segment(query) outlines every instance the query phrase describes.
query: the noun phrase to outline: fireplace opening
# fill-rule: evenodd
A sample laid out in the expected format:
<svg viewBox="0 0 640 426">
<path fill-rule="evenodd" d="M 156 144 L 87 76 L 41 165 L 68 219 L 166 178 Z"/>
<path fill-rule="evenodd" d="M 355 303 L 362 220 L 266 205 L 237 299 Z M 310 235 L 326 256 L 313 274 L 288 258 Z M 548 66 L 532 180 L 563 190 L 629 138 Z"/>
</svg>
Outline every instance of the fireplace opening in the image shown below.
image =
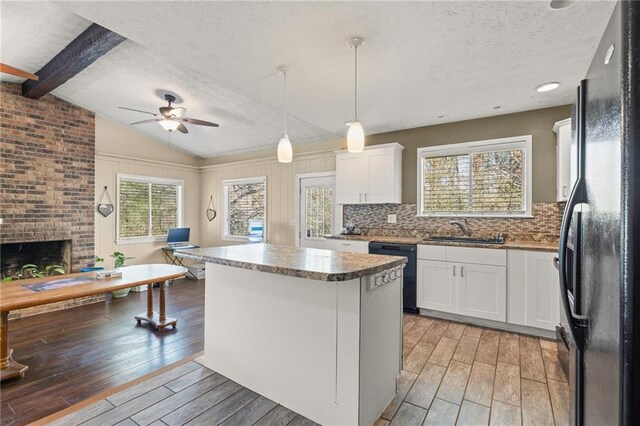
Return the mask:
<svg viewBox="0 0 640 426">
<path fill-rule="evenodd" d="M 20 272 L 25 264 L 33 264 L 37 266 L 40 271 L 44 271 L 46 266 L 51 265 L 57 265 L 62 266 L 67 273 L 70 273 L 71 265 L 71 240 L 60 240 L 56 241 L 29 242 L 19 243 L 4 243 L 0 245 L 0 270 L 2 278 L 14 276 Z"/>
</svg>

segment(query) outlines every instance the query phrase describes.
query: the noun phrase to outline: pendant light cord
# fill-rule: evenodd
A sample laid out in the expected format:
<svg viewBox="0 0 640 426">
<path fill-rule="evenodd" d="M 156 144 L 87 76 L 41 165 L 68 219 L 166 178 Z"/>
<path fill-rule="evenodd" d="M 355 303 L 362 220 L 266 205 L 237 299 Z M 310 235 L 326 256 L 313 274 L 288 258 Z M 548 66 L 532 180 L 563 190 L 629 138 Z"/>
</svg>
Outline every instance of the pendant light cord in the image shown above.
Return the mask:
<svg viewBox="0 0 640 426">
<path fill-rule="evenodd" d="M 354 46 L 355 63 L 354 72 L 354 83 L 355 81 L 354 88 L 355 86 L 354 95 L 355 100 L 354 103 L 354 120 L 357 121 L 357 117 L 358 95 L 358 55 L 357 51 L 358 49 L 358 45 Z"/>
<path fill-rule="evenodd" d="M 285 71 L 283 72 L 284 80 L 284 90 L 283 97 L 284 111 L 283 116 L 284 130 L 284 134 L 287 134 L 287 72 Z"/>
</svg>

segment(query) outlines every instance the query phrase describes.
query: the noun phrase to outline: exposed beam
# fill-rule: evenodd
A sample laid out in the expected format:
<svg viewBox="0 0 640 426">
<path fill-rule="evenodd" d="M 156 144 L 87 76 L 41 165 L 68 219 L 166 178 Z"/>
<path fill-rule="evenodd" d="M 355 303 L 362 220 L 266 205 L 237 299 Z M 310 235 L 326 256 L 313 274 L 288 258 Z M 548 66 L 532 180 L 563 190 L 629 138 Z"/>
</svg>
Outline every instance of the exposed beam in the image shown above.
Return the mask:
<svg viewBox="0 0 640 426">
<path fill-rule="evenodd" d="M 25 97 L 37 99 L 45 95 L 61 85 L 77 74 L 125 40 L 124 37 L 101 26 L 94 23 L 75 39 L 38 71 L 34 74 L 39 77 L 38 81 L 27 80 L 22 85 L 22 92 Z"/>
<path fill-rule="evenodd" d="M 6 64 L 0 63 L 0 73 L 4 73 L 23 78 L 33 80 L 38 80 L 38 76 L 17 68 L 11 66 Z"/>
</svg>

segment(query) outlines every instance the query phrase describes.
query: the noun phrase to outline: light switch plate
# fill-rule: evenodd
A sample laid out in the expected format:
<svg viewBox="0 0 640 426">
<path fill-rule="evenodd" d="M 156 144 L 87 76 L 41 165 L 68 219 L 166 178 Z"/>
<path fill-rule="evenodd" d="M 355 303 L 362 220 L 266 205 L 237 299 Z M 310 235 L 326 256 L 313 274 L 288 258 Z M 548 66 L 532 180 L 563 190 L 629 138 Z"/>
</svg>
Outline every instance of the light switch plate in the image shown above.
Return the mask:
<svg viewBox="0 0 640 426">
<path fill-rule="evenodd" d="M 388 217 L 387 221 L 391 224 L 395 224 L 397 221 L 397 215 L 395 214 L 389 214 Z"/>
</svg>

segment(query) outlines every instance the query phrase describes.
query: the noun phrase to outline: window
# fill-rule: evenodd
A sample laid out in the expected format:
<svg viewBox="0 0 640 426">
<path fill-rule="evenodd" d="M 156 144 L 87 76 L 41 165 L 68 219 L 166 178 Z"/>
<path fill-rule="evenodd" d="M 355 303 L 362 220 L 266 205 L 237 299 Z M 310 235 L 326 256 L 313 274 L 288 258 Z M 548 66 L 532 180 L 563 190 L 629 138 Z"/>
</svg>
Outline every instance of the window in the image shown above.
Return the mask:
<svg viewBox="0 0 640 426">
<path fill-rule="evenodd" d="M 418 216 L 531 216 L 531 135 L 517 137 L 423 148 L 418 149 Z"/>
<path fill-rule="evenodd" d="M 224 205 L 223 210 L 223 239 L 247 239 L 249 220 L 262 220 L 264 225 L 266 240 L 266 177 L 255 177 L 254 178 L 223 180 Z"/>
<path fill-rule="evenodd" d="M 127 242 L 158 241 L 166 237 L 169 228 L 182 226 L 182 217 L 183 181 L 179 180 L 118 174 L 117 231 L 117 243 Z"/>
<path fill-rule="evenodd" d="M 306 187 L 304 196 L 306 201 L 305 212 L 305 230 L 307 238 L 321 238 L 332 233 L 333 227 L 334 206 L 333 197 L 333 186 L 315 186 L 313 187 Z"/>
</svg>

